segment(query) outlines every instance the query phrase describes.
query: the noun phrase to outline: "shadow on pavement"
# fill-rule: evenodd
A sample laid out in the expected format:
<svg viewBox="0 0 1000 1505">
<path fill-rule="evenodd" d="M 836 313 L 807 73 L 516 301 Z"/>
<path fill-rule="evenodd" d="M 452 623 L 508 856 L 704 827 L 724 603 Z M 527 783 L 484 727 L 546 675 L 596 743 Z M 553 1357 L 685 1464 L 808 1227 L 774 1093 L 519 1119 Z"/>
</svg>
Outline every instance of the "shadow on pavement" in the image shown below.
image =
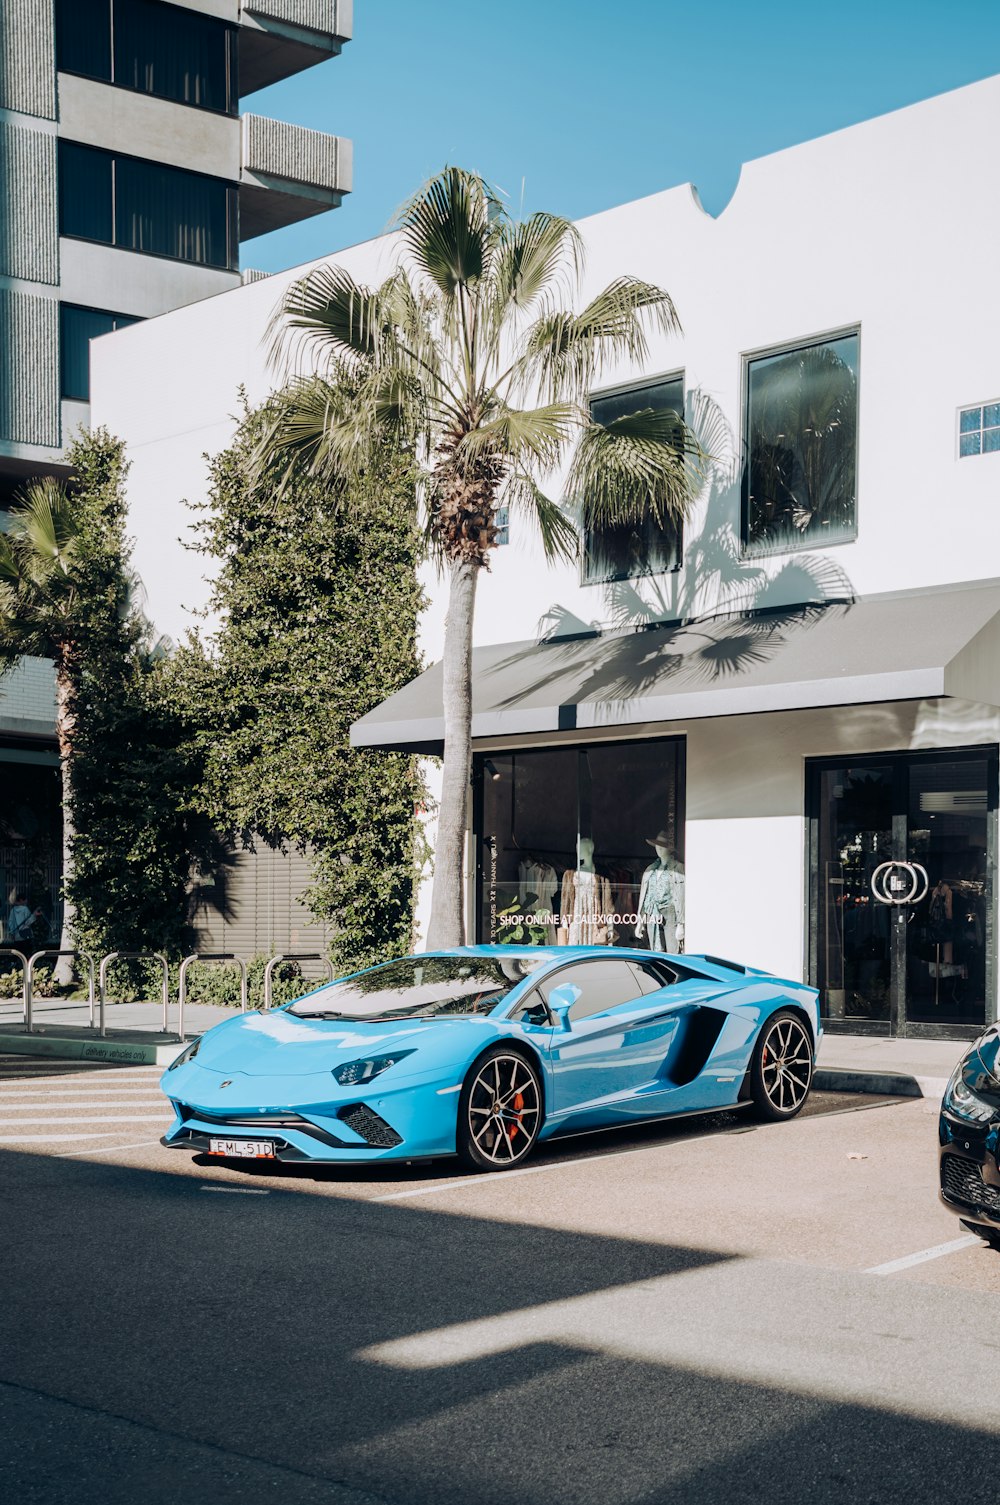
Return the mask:
<svg viewBox="0 0 1000 1505">
<path fill-rule="evenodd" d="M 187 1496 L 232 1505 L 279 1497 L 283 1505 L 424 1505 L 707 1505 L 711 1502 L 920 1502 L 954 1497 L 973 1504 L 994 1500 L 1000 1447 L 995 1435 L 792 1392 L 778 1372 L 768 1384 L 745 1383 L 627 1354 L 640 1333 L 614 1325 L 636 1292 L 663 1313 L 677 1278 L 677 1322 L 701 1321 L 689 1291 L 738 1291 L 743 1267 L 728 1254 L 516 1225 L 404 1206 L 273 1191 L 270 1196 L 203 1195 L 197 1178 L 26 1155 L 1 1154 L 5 1210 L 0 1234 L 6 1296 L 0 1317 L 1 1494 L 22 1504 L 165 1505 Z M 491 1350 L 436 1337 L 433 1363 L 418 1366 L 383 1362 L 365 1351 L 486 1318 L 519 1322 L 521 1338 Z M 553 1341 L 550 1303 L 598 1313 L 583 1342 Z M 759 1326 L 811 1323 L 810 1309 L 792 1287 L 778 1309 L 760 1310 Z M 725 1312 L 705 1307 L 706 1335 Z M 853 1338 L 844 1338 L 842 1361 L 848 1372 Z"/>
</svg>

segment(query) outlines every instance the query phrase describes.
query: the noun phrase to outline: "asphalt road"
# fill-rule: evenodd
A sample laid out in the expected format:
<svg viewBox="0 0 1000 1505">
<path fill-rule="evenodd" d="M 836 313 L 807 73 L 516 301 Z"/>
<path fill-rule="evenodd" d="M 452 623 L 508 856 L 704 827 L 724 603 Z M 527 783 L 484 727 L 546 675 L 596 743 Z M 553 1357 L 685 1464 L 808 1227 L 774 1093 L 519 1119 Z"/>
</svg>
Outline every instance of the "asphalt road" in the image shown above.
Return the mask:
<svg viewBox="0 0 1000 1505">
<path fill-rule="evenodd" d="M 732 1115 L 561 1142 L 513 1175 L 462 1177 L 451 1164 L 356 1172 L 232 1169 L 159 1149 L 163 1118 L 152 1072 L 35 1068 L 16 1063 L 0 1071 L 0 1245 L 5 1295 L 0 1318 L 0 1498 L 24 1505 L 160 1505 L 185 1499 L 353 1505 L 705 1505 L 709 1502 L 994 1502 L 1000 1473 L 1000 1341 L 994 1328 L 1000 1257 L 971 1242 L 935 1198 L 935 1105 L 818 1095 L 795 1123 L 757 1128 Z M 942 1245 L 958 1247 L 918 1263 L 897 1263 Z"/>
</svg>

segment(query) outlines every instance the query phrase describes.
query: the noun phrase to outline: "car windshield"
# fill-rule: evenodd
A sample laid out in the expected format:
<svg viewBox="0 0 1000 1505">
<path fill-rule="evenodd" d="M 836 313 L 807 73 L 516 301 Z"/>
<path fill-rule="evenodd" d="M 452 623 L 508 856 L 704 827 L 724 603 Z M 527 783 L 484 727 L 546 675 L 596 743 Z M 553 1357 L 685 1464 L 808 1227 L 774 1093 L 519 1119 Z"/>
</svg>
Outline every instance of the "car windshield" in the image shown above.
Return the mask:
<svg viewBox="0 0 1000 1505">
<path fill-rule="evenodd" d="M 389 963 L 346 980 L 334 982 L 291 1005 L 288 1012 L 299 1017 L 366 1021 L 488 1014 L 545 959 L 512 955 L 507 957 L 433 956 L 414 957 Z"/>
</svg>

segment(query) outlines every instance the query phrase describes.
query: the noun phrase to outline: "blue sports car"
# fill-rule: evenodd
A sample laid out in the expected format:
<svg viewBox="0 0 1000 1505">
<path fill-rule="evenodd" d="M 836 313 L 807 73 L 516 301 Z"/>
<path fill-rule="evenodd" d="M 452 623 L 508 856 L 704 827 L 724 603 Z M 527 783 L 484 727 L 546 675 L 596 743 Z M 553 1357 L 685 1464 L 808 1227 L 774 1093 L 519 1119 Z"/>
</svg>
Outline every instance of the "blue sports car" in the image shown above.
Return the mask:
<svg viewBox="0 0 1000 1505">
<path fill-rule="evenodd" d="M 162 1144 L 219 1157 L 338 1163 L 457 1155 L 466 1166 L 481 1171 L 502 1171 L 523 1162 L 537 1142 L 556 1135 L 745 1105 L 767 1120 L 791 1119 L 802 1107 L 810 1087 L 820 1029 L 816 990 L 708 956 L 678 956 L 602 947 L 514 948 L 500 945 L 470 947 L 395 960 L 321 987 L 283 1008 L 234 1016 L 188 1046 L 161 1078 L 177 1116 Z"/>
</svg>

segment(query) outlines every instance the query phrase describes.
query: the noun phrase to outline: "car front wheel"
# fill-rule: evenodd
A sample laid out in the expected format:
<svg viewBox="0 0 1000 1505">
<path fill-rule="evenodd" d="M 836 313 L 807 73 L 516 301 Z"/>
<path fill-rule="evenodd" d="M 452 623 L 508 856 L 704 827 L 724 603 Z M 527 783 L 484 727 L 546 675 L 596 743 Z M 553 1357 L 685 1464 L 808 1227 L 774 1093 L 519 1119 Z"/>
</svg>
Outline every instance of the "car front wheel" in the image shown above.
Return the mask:
<svg viewBox="0 0 1000 1505">
<path fill-rule="evenodd" d="M 502 1171 L 522 1162 L 532 1149 L 541 1126 L 542 1096 L 540 1079 L 534 1068 L 518 1053 L 497 1046 L 475 1062 L 466 1079 L 459 1100 L 457 1135 L 457 1149 L 460 1160 L 468 1167 L 480 1171 Z"/>
<path fill-rule="evenodd" d="M 754 1048 L 750 1071 L 750 1093 L 757 1117 L 766 1121 L 779 1121 L 793 1117 L 802 1109 L 810 1089 L 813 1071 L 813 1047 L 809 1031 L 799 1016 L 791 1011 L 778 1011 L 763 1024 Z"/>
</svg>

